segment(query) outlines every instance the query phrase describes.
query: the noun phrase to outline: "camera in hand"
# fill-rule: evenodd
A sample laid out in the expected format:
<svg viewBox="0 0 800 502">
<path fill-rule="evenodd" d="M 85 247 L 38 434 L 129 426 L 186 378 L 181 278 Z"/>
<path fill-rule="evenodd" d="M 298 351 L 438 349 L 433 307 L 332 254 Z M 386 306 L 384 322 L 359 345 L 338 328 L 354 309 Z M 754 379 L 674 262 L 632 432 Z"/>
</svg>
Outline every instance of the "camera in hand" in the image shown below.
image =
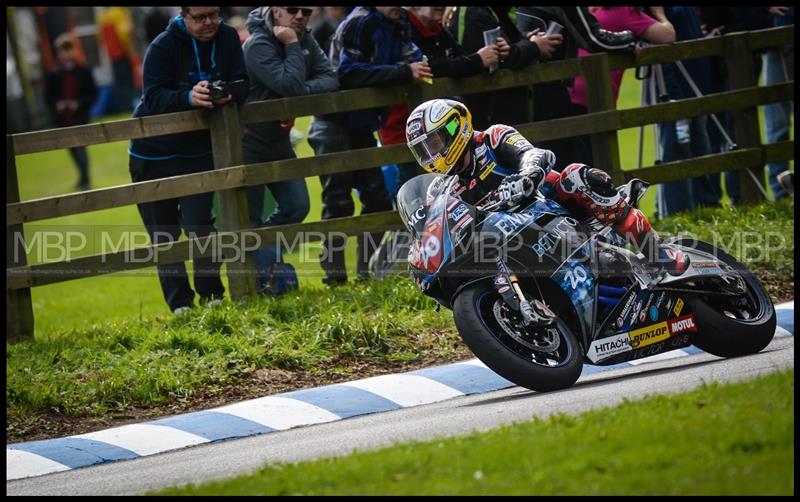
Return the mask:
<svg viewBox="0 0 800 502">
<path fill-rule="evenodd" d="M 209 87 L 209 95 L 213 103 L 217 103 L 225 98 L 229 95 L 235 95 L 241 92 L 243 88 L 247 85 L 245 80 L 241 79 L 232 82 L 228 82 L 220 80 L 213 81 Z"/>
</svg>

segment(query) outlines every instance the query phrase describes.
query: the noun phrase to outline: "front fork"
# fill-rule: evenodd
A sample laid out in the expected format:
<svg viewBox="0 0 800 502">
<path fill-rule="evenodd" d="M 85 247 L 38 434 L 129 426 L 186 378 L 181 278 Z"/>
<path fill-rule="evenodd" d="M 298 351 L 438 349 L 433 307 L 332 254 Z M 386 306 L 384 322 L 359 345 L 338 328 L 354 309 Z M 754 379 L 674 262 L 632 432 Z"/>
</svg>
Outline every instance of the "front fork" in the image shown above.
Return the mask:
<svg viewBox="0 0 800 502">
<path fill-rule="evenodd" d="M 544 326 L 552 324 L 556 316 L 541 300 L 535 298 L 531 301 L 526 300 L 517 278 L 501 257 L 496 257 L 496 263 L 499 274 L 494 278 L 494 286 L 505 302 L 514 310 L 521 313 L 526 326 L 531 325 L 539 325 Z"/>
</svg>

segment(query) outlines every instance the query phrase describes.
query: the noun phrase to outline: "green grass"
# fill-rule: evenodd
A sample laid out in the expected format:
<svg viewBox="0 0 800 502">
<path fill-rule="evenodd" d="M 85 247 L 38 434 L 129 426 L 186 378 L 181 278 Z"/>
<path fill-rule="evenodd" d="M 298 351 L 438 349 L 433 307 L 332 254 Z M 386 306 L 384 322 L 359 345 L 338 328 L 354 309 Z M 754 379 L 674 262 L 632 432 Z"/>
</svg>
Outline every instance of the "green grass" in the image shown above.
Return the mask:
<svg viewBox="0 0 800 502">
<path fill-rule="evenodd" d="M 250 378 L 258 369 L 271 368 L 312 372 L 331 371 L 349 374 L 353 365 L 382 365 L 464 354 L 448 311 L 433 311 L 434 302 L 419 293 L 409 278 L 398 278 L 361 285 L 347 285 L 321 294 L 317 288 L 302 289 L 278 298 L 261 297 L 235 304 L 225 302 L 212 308 L 199 308 L 177 318 L 170 314 L 139 320 L 97 323 L 90 327 L 64 331 L 61 335 L 7 346 L 7 431 L 19 430 L 28 419 L 42 413 L 55 413 L 65 416 L 99 415 L 132 407 L 153 407 L 218 391 Z"/>
<path fill-rule="evenodd" d="M 678 214 L 654 223 L 655 227 L 662 235 L 695 237 L 708 242 L 726 250 L 741 262 L 749 267 L 757 269 L 771 269 L 793 276 L 794 270 L 794 199 L 782 199 L 774 202 L 768 202 L 750 206 L 736 206 L 725 209 L 702 208 L 692 212 Z"/>
<path fill-rule="evenodd" d="M 573 416 L 558 414 L 481 433 L 423 443 L 411 443 L 343 457 L 291 464 L 268 465 L 255 473 L 201 485 L 167 489 L 156 493 L 166 495 L 794 495 L 794 370 L 788 370 L 743 382 L 723 384 L 712 382 L 685 394 L 657 395 Z"/>
</svg>

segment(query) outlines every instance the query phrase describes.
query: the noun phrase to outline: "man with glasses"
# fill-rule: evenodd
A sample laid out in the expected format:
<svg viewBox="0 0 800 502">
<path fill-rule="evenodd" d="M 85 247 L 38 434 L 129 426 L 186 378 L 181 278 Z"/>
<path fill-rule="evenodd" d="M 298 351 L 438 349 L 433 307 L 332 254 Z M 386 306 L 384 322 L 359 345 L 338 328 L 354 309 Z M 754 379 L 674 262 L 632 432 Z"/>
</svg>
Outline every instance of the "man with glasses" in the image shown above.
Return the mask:
<svg viewBox="0 0 800 502">
<path fill-rule="evenodd" d="M 259 7 L 250 12 L 246 25 L 251 36 L 243 46 L 245 61 L 251 84 L 249 101 L 257 101 L 337 91 L 339 84 L 330 62 L 309 32 L 307 25 L 312 11 L 311 7 Z M 309 210 L 309 196 L 305 178 L 280 181 L 248 188 L 249 218 L 254 227 L 288 224 L 302 222 Z M 243 144 L 244 161 L 248 164 L 296 158 L 289 135 L 295 118 L 288 117 L 282 120 L 248 124 L 244 127 Z M 253 253 L 261 292 L 268 292 L 270 267 L 279 260 L 280 248 L 264 248 Z M 263 220 L 265 187 L 270 189 L 277 206 L 267 220 Z"/>
<path fill-rule="evenodd" d="M 228 81 L 249 80 L 237 31 L 222 22 L 219 7 L 180 7 L 180 13 L 171 20 L 165 31 L 158 35 L 148 47 L 143 64 L 143 95 L 132 116 L 138 117 L 200 109 L 210 112 L 234 99 L 242 105 L 247 97 L 247 86 L 235 96 L 229 95 L 215 102 L 210 95 L 210 83 L 217 80 Z M 132 140 L 129 149 L 131 178 L 136 182 L 214 170 L 209 129 Z M 139 211 L 152 242 L 156 244 L 178 240 L 182 227 L 190 238 L 207 236 L 214 231 L 214 219 L 212 214 L 213 192 L 139 204 Z M 157 266 L 159 278 L 164 296 L 171 310 L 178 315 L 194 305 L 194 293 L 188 281 L 185 265 L 181 262 Z M 224 296 L 224 287 L 220 279 L 220 263 L 210 258 L 194 258 L 194 285 L 203 303 L 214 303 Z"/>
</svg>

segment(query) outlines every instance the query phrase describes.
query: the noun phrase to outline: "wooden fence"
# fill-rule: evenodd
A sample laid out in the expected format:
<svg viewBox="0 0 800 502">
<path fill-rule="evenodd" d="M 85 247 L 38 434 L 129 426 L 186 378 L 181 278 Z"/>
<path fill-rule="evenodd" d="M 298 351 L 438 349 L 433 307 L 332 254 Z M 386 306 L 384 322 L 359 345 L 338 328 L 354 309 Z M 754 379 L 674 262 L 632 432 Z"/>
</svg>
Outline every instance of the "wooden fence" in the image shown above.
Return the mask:
<svg viewBox="0 0 800 502">
<path fill-rule="evenodd" d="M 414 160 L 405 145 L 361 149 L 306 158 L 243 165 L 239 125 L 288 117 L 363 109 L 403 102 L 413 106 L 428 99 L 529 85 L 581 75 L 587 79 L 588 115 L 516 125 L 521 133 L 535 142 L 591 134 L 594 165 L 607 169 L 617 185 L 635 177 L 656 183 L 740 169 L 742 198 L 750 203 L 764 198 L 745 168 L 764 184 L 764 163 L 794 159 L 793 140 L 770 145 L 761 145 L 757 106 L 793 99 L 794 81 L 759 88 L 753 76 L 752 51 L 793 43 L 793 26 L 725 35 L 721 37 L 644 48 L 637 61 L 632 54 L 596 54 L 583 58 L 540 64 L 514 71 L 505 70 L 466 79 L 436 78 L 433 84 L 361 89 L 251 103 L 240 108 L 228 104 L 204 119 L 199 110 L 11 135 L 7 135 L 7 341 L 12 342 L 33 337 L 32 287 L 154 265 L 156 255 L 159 263 L 187 260 L 191 256 L 215 256 L 226 261 L 230 295 L 233 300 L 255 294 L 256 284 L 251 261 L 232 260 L 219 245 L 237 238 L 249 248 L 258 234 L 262 248 L 275 243 L 279 231 L 288 242 L 299 235 L 309 240 L 318 239 L 322 232 L 334 230 L 350 235 L 401 228 L 399 217 L 394 211 L 315 222 L 249 230 L 245 187 L 276 181 L 357 170 Z M 210 128 L 215 171 L 199 173 L 32 200 L 20 201 L 15 155 Z M 219 192 L 221 224 L 219 231 L 205 238 L 186 240 L 166 245 L 140 247 L 29 266 L 26 260 L 23 223 L 211 191 Z M 731 110 L 738 148 L 734 151 L 625 171 L 621 170 L 617 130 Z M 732 89 L 727 92 L 639 108 L 615 110 L 608 71 L 707 56 L 724 56 Z"/>
</svg>

